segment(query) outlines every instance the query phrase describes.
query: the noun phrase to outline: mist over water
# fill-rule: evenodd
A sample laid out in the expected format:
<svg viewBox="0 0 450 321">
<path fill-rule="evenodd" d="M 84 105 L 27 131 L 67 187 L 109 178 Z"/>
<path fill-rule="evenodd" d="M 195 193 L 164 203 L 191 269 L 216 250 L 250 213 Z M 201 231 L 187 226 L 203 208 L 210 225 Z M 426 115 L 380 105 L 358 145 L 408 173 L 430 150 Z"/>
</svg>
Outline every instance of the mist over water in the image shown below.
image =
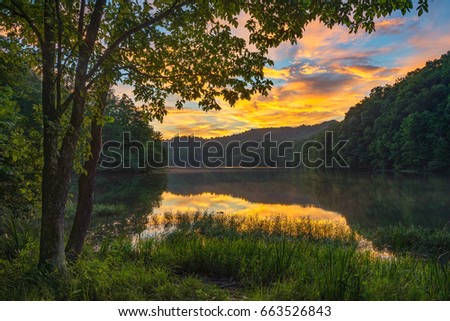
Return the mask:
<svg viewBox="0 0 450 321">
<path fill-rule="evenodd" d="M 200 211 L 269 217 L 278 215 L 290 218 L 307 218 L 319 220 L 328 220 L 366 228 L 393 225 L 436 227 L 444 227 L 450 220 L 450 192 L 449 177 L 432 175 L 380 174 L 358 173 L 347 171 L 329 171 L 262 169 L 213 169 L 209 170 L 189 169 L 173 169 L 146 175 L 105 174 L 100 177 L 96 197 L 98 203 L 124 206 L 123 217 L 105 216 L 96 219 L 118 232 L 122 229 L 131 232 L 139 233 L 145 229 L 150 215 L 157 214 Z"/>
</svg>

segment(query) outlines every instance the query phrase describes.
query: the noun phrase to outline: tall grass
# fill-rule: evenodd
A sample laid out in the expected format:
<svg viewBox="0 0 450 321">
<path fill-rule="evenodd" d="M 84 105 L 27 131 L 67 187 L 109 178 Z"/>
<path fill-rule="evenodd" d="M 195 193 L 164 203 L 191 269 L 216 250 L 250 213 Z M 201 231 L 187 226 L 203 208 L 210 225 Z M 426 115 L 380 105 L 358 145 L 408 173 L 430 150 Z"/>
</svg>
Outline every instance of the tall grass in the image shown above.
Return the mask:
<svg viewBox="0 0 450 321">
<path fill-rule="evenodd" d="M 293 221 L 281 219 L 259 219 L 252 217 L 226 216 L 198 213 L 194 215 L 178 214 L 154 218 L 153 223 L 175 230 L 164 237 L 144 239 L 137 241 L 121 238 L 103 242 L 99 248 L 87 247 L 78 263 L 68 267 L 66 276 L 44 275 L 33 267 L 36 260 L 36 246 L 32 244 L 18 254 L 17 259 L 0 261 L 0 299 L 21 299 L 114 300 L 216 300 L 239 299 L 264 300 L 450 300 L 449 264 L 432 257 L 418 258 L 408 254 L 401 254 L 389 259 L 380 258 L 358 246 L 358 237 L 347 228 L 336 225 L 334 230 L 326 224 L 324 230 L 320 228 L 322 223 L 307 220 Z"/>
<path fill-rule="evenodd" d="M 412 254 L 416 256 L 429 257 L 441 257 L 442 260 L 450 260 L 450 230 L 448 226 L 440 229 L 432 229 L 415 226 L 390 226 L 388 227 L 381 227 L 365 232 L 366 235 L 373 241 L 374 245 L 382 248 L 386 248 L 395 253 L 408 254 Z"/>
<path fill-rule="evenodd" d="M 28 241 L 32 238 L 30 231 L 30 227 L 31 223 L 26 219 L 19 217 L 9 210 L 5 210 L 5 212 L 0 217 L 0 258 L 5 258 L 12 259 L 16 257 L 19 253 L 26 245 Z"/>
</svg>

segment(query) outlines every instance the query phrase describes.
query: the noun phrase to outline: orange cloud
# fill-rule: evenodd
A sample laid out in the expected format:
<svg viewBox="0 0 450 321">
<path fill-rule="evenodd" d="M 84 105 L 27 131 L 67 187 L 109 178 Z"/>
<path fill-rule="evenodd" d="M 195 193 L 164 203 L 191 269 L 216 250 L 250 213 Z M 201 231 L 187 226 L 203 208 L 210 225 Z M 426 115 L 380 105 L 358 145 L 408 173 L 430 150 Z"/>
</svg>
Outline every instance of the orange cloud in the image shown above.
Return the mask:
<svg viewBox="0 0 450 321">
<path fill-rule="evenodd" d="M 266 78 L 279 79 L 287 79 L 289 76 L 289 70 L 286 68 L 278 70 L 277 69 L 269 68 L 265 67 L 263 71 L 264 71 L 264 75 Z"/>
</svg>

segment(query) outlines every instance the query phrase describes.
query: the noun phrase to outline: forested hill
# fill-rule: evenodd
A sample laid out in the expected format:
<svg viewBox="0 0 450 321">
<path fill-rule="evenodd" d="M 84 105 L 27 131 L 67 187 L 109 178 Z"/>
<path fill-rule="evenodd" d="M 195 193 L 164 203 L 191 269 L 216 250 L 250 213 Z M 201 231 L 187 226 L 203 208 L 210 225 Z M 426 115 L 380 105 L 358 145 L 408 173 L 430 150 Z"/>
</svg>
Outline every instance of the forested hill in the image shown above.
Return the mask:
<svg viewBox="0 0 450 321">
<path fill-rule="evenodd" d="M 286 141 L 293 141 L 297 140 L 306 139 L 317 134 L 318 133 L 331 125 L 337 123 L 337 122 L 333 120 L 331 121 L 326 121 L 319 124 L 313 125 L 303 125 L 296 127 L 263 128 L 253 129 L 241 133 L 228 136 L 220 137 L 216 138 L 215 140 L 223 142 L 236 141 L 256 141 L 261 142 L 266 134 L 270 132 L 272 140 L 279 142 Z"/>
<path fill-rule="evenodd" d="M 334 120 L 326 121 L 319 124 L 311 125 L 303 125 L 295 127 L 258 128 L 254 128 L 240 133 L 212 138 L 206 139 L 197 137 L 197 140 L 204 142 L 209 141 L 217 141 L 223 144 L 226 144 L 233 141 L 243 142 L 252 141 L 262 142 L 266 134 L 270 133 L 273 141 L 281 142 L 284 141 L 295 141 L 309 138 L 321 132 L 330 126 L 338 122 Z M 179 138 L 182 139 L 187 139 L 186 135 Z"/>
<path fill-rule="evenodd" d="M 240 162 L 245 160 L 247 167 L 263 166 L 258 160 L 249 161 L 244 155 L 242 150 L 236 149 L 234 150 L 225 148 L 229 144 L 238 143 L 242 144 L 246 142 L 254 142 L 261 143 L 269 138 L 265 135 L 270 134 L 271 141 L 279 144 L 283 142 L 290 141 L 294 143 L 306 140 L 319 134 L 337 122 L 338 121 L 333 120 L 314 125 L 303 125 L 295 127 L 261 128 L 249 130 L 241 133 L 225 136 L 207 139 L 203 138 L 195 137 L 195 140 L 203 144 L 214 141 L 220 143 L 224 148 L 226 153 L 224 156 L 224 165 L 229 166 L 238 166 Z M 179 137 L 175 137 L 167 142 L 172 142 L 178 140 L 182 141 L 193 140 L 192 136 L 183 136 Z M 201 162 L 204 162 L 202 150 L 198 149 L 195 153 L 195 159 Z M 183 148 L 179 151 L 181 159 L 186 160 L 188 156 L 187 149 Z M 172 150 L 169 154 L 169 165 L 175 165 L 173 157 L 175 156 Z M 263 149 L 261 147 L 253 149 L 263 160 Z M 277 159 L 276 150 L 271 150 L 272 159 Z"/>
<path fill-rule="evenodd" d="M 450 167 L 450 51 L 439 59 L 427 62 L 425 67 L 409 73 L 393 85 L 373 88 L 370 95 L 348 111 L 344 120 L 332 126 L 339 139 L 346 139 L 350 141 L 341 153 L 352 168 L 370 169 L 423 170 L 432 170 Z"/>
</svg>

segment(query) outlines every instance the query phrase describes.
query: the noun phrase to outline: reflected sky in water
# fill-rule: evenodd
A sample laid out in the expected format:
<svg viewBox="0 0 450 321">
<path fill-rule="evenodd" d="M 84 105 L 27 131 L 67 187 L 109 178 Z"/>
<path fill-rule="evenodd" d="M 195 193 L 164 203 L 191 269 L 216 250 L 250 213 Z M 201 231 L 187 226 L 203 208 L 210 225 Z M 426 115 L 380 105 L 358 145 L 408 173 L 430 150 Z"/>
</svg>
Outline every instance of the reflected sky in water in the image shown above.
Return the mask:
<svg viewBox="0 0 450 321">
<path fill-rule="evenodd" d="M 249 215 L 263 217 L 283 216 L 291 219 L 306 218 L 317 220 L 329 220 L 331 221 L 345 223 L 345 218 L 339 213 L 308 205 L 294 205 L 278 204 L 251 202 L 244 199 L 227 195 L 211 193 L 207 192 L 193 195 L 177 195 L 170 192 L 164 192 L 162 195 L 162 202 L 160 207 L 154 209 L 153 213 L 158 215 L 168 212 L 172 213 L 183 212 L 202 212 L 207 211 L 213 213 L 219 212 L 228 214 Z"/>
<path fill-rule="evenodd" d="M 444 175 L 415 175 L 358 173 L 350 171 L 320 171 L 265 169 L 238 169 L 188 170 L 178 169 L 147 174 L 116 173 L 100 175 L 96 189 L 96 204 L 123 208 L 102 214 L 94 215 L 92 229 L 100 229 L 108 233 L 112 230 L 116 233 L 139 233 L 146 230 L 150 214 L 204 211 L 266 217 L 282 215 L 293 219 L 302 218 L 339 222 L 351 227 L 371 228 L 392 225 L 410 225 L 443 228 L 450 220 L 450 178 Z"/>
<path fill-rule="evenodd" d="M 265 216 L 278 215 L 285 215 L 292 218 L 307 217 L 318 219 L 345 220 L 351 225 L 366 227 L 373 227 L 391 225 L 411 225 L 435 227 L 443 227 L 450 219 L 450 180 L 448 176 L 428 175 L 375 174 L 346 171 L 333 171 L 329 172 L 301 170 L 263 169 L 184 170 L 168 171 L 166 189 L 161 196 L 161 206 L 153 210 L 157 213 L 184 211 L 209 210 L 229 213 L 252 214 Z"/>
</svg>

